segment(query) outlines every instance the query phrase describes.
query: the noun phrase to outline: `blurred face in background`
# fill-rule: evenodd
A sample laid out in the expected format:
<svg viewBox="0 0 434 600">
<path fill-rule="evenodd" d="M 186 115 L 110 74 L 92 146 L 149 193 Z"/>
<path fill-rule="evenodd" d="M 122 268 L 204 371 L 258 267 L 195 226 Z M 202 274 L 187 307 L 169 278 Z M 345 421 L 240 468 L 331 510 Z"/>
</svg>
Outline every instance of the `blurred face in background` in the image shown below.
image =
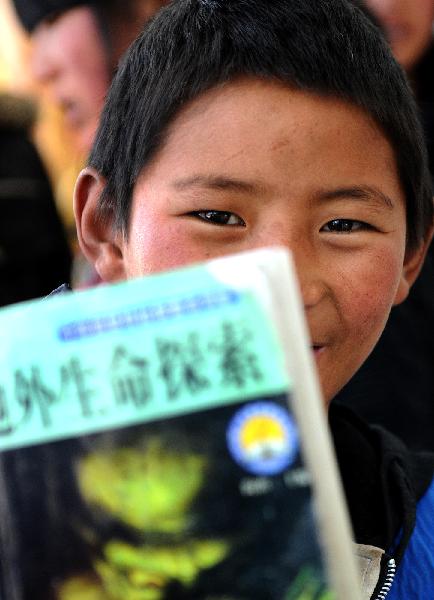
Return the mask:
<svg viewBox="0 0 434 600">
<path fill-rule="evenodd" d="M 138 0 L 112 3 L 104 11 L 104 27 L 107 40 L 103 35 L 101 25 L 96 14 L 90 5 L 79 6 L 63 11 L 43 20 L 35 29 L 32 35 L 33 51 L 31 65 L 33 76 L 40 82 L 48 85 L 55 101 L 61 108 L 71 129 L 75 133 L 79 149 L 87 153 L 92 145 L 105 97 L 109 87 L 113 73 L 113 69 L 120 57 L 142 29 L 144 25 L 163 5 L 167 4 L 167 0 Z"/>
<path fill-rule="evenodd" d="M 90 149 L 98 123 L 99 117 L 111 77 L 106 48 L 95 14 L 89 6 L 80 6 L 56 14 L 55 16 L 44 20 L 37 26 L 32 35 L 33 51 L 31 65 L 33 75 L 40 82 L 48 85 L 55 101 L 63 111 L 67 122 L 76 135 L 79 149 L 86 152 Z"/>
<path fill-rule="evenodd" d="M 378 19 L 392 48 L 393 53 L 400 64 L 408 71 L 414 67 L 429 45 L 432 38 L 432 24 L 434 16 L 434 0 L 365 0 L 366 5 Z"/>
</svg>

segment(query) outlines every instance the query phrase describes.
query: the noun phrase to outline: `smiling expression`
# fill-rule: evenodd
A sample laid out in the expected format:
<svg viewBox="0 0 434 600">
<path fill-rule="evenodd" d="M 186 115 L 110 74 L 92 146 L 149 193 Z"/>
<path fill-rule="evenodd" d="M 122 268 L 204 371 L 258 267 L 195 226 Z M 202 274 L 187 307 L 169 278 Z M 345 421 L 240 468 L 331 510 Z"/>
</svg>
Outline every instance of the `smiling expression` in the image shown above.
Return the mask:
<svg viewBox="0 0 434 600">
<path fill-rule="evenodd" d="M 104 280 L 131 278 L 235 252 L 276 244 L 288 247 L 294 255 L 307 319 L 325 398 L 328 402 L 353 374 L 371 351 L 382 331 L 392 306 L 405 298 L 408 287 L 403 275 L 406 231 L 405 204 L 390 144 L 365 113 L 356 107 L 333 98 L 323 98 L 274 83 L 246 79 L 210 90 L 185 107 L 170 126 L 166 140 L 152 163 L 144 169 L 134 189 L 128 239 L 116 233 L 117 255 L 112 261 L 95 261 Z"/>
</svg>

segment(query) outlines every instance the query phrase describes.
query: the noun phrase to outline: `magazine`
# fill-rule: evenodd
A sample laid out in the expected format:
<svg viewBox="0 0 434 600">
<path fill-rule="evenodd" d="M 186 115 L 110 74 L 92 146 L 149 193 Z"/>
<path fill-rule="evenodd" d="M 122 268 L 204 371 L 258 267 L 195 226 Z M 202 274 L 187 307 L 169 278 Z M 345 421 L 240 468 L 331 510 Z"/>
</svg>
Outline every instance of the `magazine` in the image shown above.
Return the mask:
<svg viewBox="0 0 434 600">
<path fill-rule="evenodd" d="M 357 600 L 359 588 L 352 557 L 349 526 L 327 429 L 291 258 L 286 250 L 278 248 L 254 251 L 132 281 L 8 307 L 0 311 L 0 533 L 1 599 L 11 600 Z"/>
</svg>

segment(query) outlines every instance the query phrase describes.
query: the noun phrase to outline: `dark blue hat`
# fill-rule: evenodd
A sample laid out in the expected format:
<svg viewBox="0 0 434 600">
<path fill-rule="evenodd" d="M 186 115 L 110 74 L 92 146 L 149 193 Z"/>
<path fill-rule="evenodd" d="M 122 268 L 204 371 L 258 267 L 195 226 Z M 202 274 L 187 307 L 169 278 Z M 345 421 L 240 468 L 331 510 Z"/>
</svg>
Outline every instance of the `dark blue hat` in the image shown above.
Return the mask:
<svg viewBox="0 0 434 600">
<path fill-rule="evenodd" d="M 12 0 L 18 16 L 22 24 L 27 31 L 31 33 L 40 22 L 58 12 L 70 9 L 83 4 L 92 4 L 91 0 L 88 1 L 84 0 Z"/>
</svg>

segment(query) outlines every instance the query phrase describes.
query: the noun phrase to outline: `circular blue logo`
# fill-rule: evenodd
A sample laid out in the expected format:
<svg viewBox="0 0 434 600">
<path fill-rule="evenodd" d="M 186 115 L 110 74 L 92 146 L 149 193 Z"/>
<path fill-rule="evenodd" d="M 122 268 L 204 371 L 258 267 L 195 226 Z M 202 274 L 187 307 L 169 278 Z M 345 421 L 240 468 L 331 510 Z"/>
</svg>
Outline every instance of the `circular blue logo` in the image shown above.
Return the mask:
<svg viewBox="0 0 434 600">
<path fill-rule="evenodd" d="M 276 475 L 288 468 L 295 460 L 298 449 L 298 432 L 294 420 L 286 409 L 273 402 L 264 401 L 260 402 L 253 402 L 242 407 L 232 418 L 227 429 L 227 443 L 230 454 L 239 465 L 247 471 L 256 475 Z"/>
</svg>

